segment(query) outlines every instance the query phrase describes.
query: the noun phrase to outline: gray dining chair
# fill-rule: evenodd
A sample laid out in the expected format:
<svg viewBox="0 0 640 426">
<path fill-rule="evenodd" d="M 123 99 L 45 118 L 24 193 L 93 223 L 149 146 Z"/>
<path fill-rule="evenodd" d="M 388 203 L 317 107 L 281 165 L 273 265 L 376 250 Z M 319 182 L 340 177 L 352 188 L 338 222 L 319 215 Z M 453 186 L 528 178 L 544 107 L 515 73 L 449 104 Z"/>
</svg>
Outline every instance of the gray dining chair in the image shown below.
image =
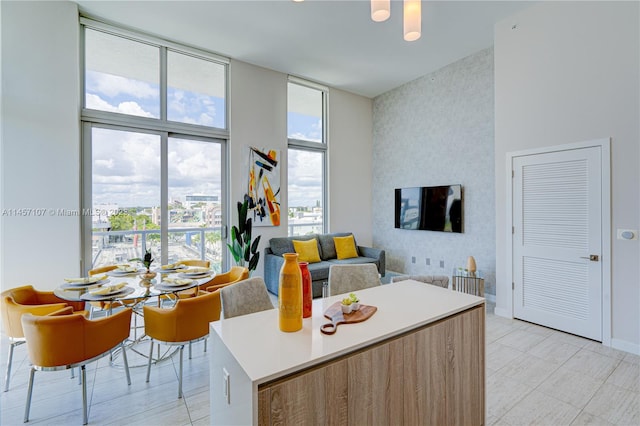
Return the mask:
<svg viewBox="0 0 640 426">
<path fill-rule="evenodd" d="M 343 294 L 381 285 L 381 283 L 377 267 L 374 263 L 362 264 L 334 265 L 330 266 L 328 281 L 329 295 Z"/>
<path fill-rule="evenodd" d="M 234 317 L 267 310 L 274 308 L 267 290 L 266 285 L 262 277 L 254 277 L 230 285 L 220 289 L 221 302 L 222 306 L 222 317 L 226 319 Z"/>
</svg>

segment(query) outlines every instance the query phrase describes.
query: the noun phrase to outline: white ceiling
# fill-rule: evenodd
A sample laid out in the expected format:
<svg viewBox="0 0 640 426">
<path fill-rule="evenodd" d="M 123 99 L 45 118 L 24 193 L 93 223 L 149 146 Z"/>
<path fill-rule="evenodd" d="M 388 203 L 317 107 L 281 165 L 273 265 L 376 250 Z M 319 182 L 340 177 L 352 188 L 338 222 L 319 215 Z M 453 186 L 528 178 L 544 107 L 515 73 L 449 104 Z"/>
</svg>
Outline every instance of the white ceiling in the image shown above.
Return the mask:
<svg viewBox="0 0 640 426">
<path fill-rule="evenodd" d="M 77 0 L 81 11 L 92 17 L 134 28 L 160 37 L 217 53 L 234 59 L 305 78 L 368 97 L 374 97 L 462 58 L 493 45 L 493 27 L 495 23 L 531 6 L 533 2 L 517 1 L 422 1 L 422 37 L 414 42 L 404 42 L 402 34 L 402 0 L 392 0 L 391 18 L 382 23 L 372 22 L 369 1 L 307 0 L 298 4 L 290 0 L 234 1 L 107 1 Z"/>
</svg>

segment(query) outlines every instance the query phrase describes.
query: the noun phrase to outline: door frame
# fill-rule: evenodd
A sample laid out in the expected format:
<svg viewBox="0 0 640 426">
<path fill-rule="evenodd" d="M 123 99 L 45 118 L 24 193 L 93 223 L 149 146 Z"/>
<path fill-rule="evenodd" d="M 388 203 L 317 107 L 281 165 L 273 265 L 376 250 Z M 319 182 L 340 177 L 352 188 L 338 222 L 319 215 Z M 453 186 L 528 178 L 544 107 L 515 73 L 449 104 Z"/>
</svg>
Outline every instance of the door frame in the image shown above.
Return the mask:
<svg viewBox="0 0 640 426">
<path fill-rule="evenodd" d="M 506 163 L 505 173 L 507 186 L 506 191 L 506 221 L 505 225 L 506 243 L 505 275 L 513 284 L 513 239 L 512 230 L 514 225 L 513 216 L 513 191 L 514 187 L 513 170 L 513 162 L 516 157 L 595 147 L 600 148 L 601 156 L 601 214 L 602 220 L 601 225 L 602 247 L 601 255 L 602 275 L 602 345 L 611 346 L 611 310 L 611 210 L 611 138 L 593 140 L 511 152 L 506 153 Z M 511 288 L 511 297 L 507 297 L 506 313 L 514 319 L 514 293 L 513 286 L 507 285 L 503 288 Z"/>
</svg>

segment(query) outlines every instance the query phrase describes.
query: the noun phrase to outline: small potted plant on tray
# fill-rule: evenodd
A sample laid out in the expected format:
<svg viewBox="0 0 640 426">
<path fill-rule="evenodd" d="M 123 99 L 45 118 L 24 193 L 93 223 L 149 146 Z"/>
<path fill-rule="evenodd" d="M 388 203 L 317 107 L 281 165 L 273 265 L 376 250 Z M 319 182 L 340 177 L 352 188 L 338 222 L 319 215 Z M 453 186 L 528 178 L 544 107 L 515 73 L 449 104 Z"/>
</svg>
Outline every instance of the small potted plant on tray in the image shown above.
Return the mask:
<svg viewBox="0 0 640 426">
<path fill-rule="evenodd" d="M 351 312 L 359 310 L 360 308 L 359 298 L 357 297 L 355 293 L 351 293 L 349 294 L 349 298 L 351 301 Z"/>
<path fill-rule="evenodd" d="M 350 314 L 352 311 L 352 302 L 350 298 L 348 297 L 343 299 L 342 298 L 341 304 L 342 312 L 345 314 Z"/>
<path fill-rule="evenodd" d="M 145 250 L 145 254 L 143 259 L 138 258 L 130 259 L 130 261 L 136 261 L 140 262 L 145 266 L 146 270 L 143 274 L 140 275 L 143 281 L 141 282 L 144 284 L 150 285 L 150 280 L 154 278 L 158 274 L 150 271 L 150 267 L 154 260 L 150 249 Z"/>
</svg>

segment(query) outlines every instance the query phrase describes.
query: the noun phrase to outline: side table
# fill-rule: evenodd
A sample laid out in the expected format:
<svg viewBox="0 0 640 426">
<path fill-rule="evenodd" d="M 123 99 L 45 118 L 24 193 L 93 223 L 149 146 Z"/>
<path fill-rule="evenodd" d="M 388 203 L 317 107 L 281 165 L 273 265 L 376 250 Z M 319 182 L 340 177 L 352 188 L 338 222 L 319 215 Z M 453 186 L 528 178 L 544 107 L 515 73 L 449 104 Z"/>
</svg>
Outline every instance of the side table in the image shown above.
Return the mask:
<svg viewBox="0 0 640 426">
<path fill-rule="evenodd" d="M 480 271 L 470 272 L 463 268 L 454 268 L 452 275 L 452 289 L 458 291 L 475 295 L 480 297 L 484 297 L 484 280 L 483 275 Z"/>
</svg>

